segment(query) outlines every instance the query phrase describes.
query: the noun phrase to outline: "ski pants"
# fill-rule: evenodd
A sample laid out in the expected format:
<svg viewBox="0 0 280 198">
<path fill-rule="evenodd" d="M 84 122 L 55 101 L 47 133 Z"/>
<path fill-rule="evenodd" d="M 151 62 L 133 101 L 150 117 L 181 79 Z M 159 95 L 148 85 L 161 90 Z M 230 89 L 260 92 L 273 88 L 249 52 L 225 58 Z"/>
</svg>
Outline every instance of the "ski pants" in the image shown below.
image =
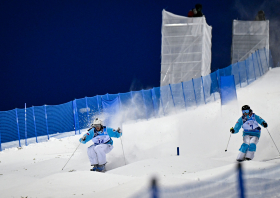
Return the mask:
<svg viewBox="0 0 280 198">
<path fill-rule="evenodd" d="M 106 154 L 110 152 L 113 148 L 113 145 L 109 144 L 104 144 L 94 145 L 94 144 L 89 147 L 88 146 L 87 152 L 91 165 L 101 165 L 106 164 Z"/>
<path fill-rule="evenodd" d="M 256 150 L 256 146 L 259 140 L 259 138 L 255 136 L 253 136 L 245 135 L 243 138 L 243 144 L 242 144 L 240 149 L 238 150 L 240 151 L 238 155 L 236 160 L 241 161 L 245 158 L 253 159 Z"/>
</svg>

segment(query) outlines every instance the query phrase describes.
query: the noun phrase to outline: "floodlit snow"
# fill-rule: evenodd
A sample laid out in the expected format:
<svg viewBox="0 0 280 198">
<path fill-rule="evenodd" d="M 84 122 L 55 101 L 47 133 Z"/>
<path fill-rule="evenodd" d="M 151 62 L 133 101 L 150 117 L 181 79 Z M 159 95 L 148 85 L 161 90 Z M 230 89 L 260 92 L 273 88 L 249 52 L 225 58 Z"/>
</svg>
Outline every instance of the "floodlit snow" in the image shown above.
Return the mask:
<svg viewBox="0 0 280 198">
<path fill-rule="evenodd" d="M 91 142 L 85 145 L 81 144 L 74 155 L 64 169 L 62 169 L 79 144 L 80 135 L 61 138 L 54 136 L 47 142 L 24 146 L 20 149 L 15 147 L 0 152 L 0 197 L 41 197 L 121 197 L 130 197 L 148 186 L 152 177 L 157 177 L 160 186 L 175 186 L 194 183 L 207 180 L 230 170 L 234 171 L 236 164 L 235 160 L 242 141 L 242 132 L 231 136 L 227 153 L 225 149 L 230 135 L 229 130 L 241 115 L 241 106 L 246 104 L 250 105 L 254 112 L 267 121 L 269 131 L 277 145 L 280 149 L 280 124 L 279 120 L 280 114 L 280 68 L 270 70 L 267 74 L 251 84 L 243 88 L 237 90 L 238 101 L 226 106 L 221 107 L 220 101 L 201 106 L 193 110 L 178 112 L 176 114 L 147 121 L 143 120 L 134 123 L 124 124 L 122 142 L 121 139 L 114 139 L 114 150 L 107 155 L 107 173 L 89 172 L 90 166 L 86 151 Z M 279 155 L 266 129 L 262 129 L 260 141 L 257 146 L 257 150 L 254 161 L 242 162 L 246 170 L 251 170 L 270 167 L 276 164 L 280 164 L 280 159 L 263 162 L 263 160 L 273 158 Z M 177 147 L 180 147 L 180 156 L 177 156 Z M 124 149 L 125 159 L 123 155 L 122 144 Z"/>
</svg>

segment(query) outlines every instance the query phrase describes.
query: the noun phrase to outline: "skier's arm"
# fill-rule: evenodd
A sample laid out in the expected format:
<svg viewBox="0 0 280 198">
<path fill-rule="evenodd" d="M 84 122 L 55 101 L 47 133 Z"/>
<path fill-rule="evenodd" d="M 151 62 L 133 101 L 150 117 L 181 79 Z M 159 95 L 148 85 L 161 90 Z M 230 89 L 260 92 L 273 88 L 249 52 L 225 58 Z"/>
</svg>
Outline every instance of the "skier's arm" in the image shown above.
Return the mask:
<svg viewBox="0 0 280 198">
<path fill-rule="evenodd" d="M 268 126 L 265 120 L 264 120 L 259 116 L 255 114 L 255 118 L 257 122 L 261 125 L 266 128 Z"/>
<path fill-rule="evenodd" d="M 234 127 L 234 134 L 238 133 L 240 129 L 242 126 L 243 122 L 242 121 L 242 117 L 240 117 Z"/>
<path fill-rule="evenodd" d="M 121 130 L 115 130 L 111 128 L 107 127 L 107 132 L 110 137 L 118 138 L 122 136 L 122 134 Z"/>
<path fill-rule="evenodd" d="M 93 138 L 94 134 L 94 129 L 92 129 L 86 133 L 83 137 L 79 139 L 80 142 L 84 144 L 91 140 Z"/>
</svg>

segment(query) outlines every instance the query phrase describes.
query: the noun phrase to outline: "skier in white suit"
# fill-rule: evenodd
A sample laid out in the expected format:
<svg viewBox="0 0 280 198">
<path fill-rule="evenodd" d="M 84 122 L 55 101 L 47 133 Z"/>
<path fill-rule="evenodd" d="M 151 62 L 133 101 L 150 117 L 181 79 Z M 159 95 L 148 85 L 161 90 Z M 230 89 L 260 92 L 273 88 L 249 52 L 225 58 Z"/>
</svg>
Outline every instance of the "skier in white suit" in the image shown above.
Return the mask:
<svg viewBox="0 0 280 198">
<path fill-rule="evenodd" d="M 235 127 L 230 129 L 230 132 L 234 134 L 238 133 L 241 127 L 244 129 L 243 134 L 243 144 L 242 144 L 240 149 L 238 150 L 240 151 L 238 155 L 236 160 L 240 162 L 246 160 L 251 160 L 254 158 L 254 154 L 256 151 L 256 144 L 258 143 L 260 136 L 261 132 L 261 128 L 258 124 L 262 125 L 265 129 L 268 126 L 266 122 L 262 118 L 255 114 L 253 112 L 250 107 L 251 106 L 245 105 L 242 108 L 242 114 L 244 114 L 240 117 L 235 125 Z"/>
<path fill-rule="evenodd" d="M 122 133 L 119 127 L 116 131 L 113 129 L 102 125 L 102 121 L 98 118 L 96 118 L 92 126 L 88 131 L 79 141 L 85 145 L 88 141 L 92 140 L 94 144 L 92 144 L 89 148 L 88 146 L 87 153 L 92 167 L 91 171 L 105 172 L 106 156 L 106 154 L 110 152 L 113 148 L 113 141 L 110 137 L 114 137 L 118 138 L 122 136 Z"/>
</svg>

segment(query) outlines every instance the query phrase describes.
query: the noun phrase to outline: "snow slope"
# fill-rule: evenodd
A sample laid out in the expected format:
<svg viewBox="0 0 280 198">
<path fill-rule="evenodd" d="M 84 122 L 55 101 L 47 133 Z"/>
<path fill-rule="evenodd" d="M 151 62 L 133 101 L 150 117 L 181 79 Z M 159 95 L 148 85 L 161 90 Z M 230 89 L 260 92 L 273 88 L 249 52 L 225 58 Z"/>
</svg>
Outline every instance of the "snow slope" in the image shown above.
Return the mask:
<svg viewBox="0 0 280 198">
<path fill-rule="evenodd" d="M 49 141 L 18 148 L 11 148 L 0 152 L 0 187 L 1 197 L 85 197 L 129 197 L 149 186 L 152 177 L 158 178 L 160 186 L 176 186 L 184 184 L 192 184 L 214 178 L 230 170 L 234 171 L 236 164 L 235 158 L 242 143 L 242 132 L 231 136 L 227 153 L 225 149 L 230 136 L 229 130 L 241 115 L 241 106 L 245 104 L 250 105 L 254 112 L 264 118 L 267 122 L 269 131 L 277 145 L 280 149 L 280 124 L 279 120 L 280 114 L 280 68 L 275 68 L 248 86 L 237 90 L 238 101 L 226 106 L 221 107 L 220 101 L 201 106 L 193 110 L 178 112 L 172 115 L 146 121 L 140 121 L 123 125 L 123 139 L 114 139 L 114 150 L 107 155 L 107 173 L 89 172 L 90 166 L 85 149 L 92 144 L 80 145 L 75 153 L 63 171 L 62 168 L 79 144 L 79 136 L 74 136 L 58 139 L 52 137 Z M 267 168 L 280 163 L 279 159 L 264 162 L 262 161 L 279 155 L 266 129 L 262 129 L 262 133 L 254 161 L 244 162 L 245 170 L 254 170 Z M 180 157 L 175 153 L 178 146 L 180 150 Z M 123 155 L 122 144 L 124 149 L 125 159 Z"/>
</svg>

